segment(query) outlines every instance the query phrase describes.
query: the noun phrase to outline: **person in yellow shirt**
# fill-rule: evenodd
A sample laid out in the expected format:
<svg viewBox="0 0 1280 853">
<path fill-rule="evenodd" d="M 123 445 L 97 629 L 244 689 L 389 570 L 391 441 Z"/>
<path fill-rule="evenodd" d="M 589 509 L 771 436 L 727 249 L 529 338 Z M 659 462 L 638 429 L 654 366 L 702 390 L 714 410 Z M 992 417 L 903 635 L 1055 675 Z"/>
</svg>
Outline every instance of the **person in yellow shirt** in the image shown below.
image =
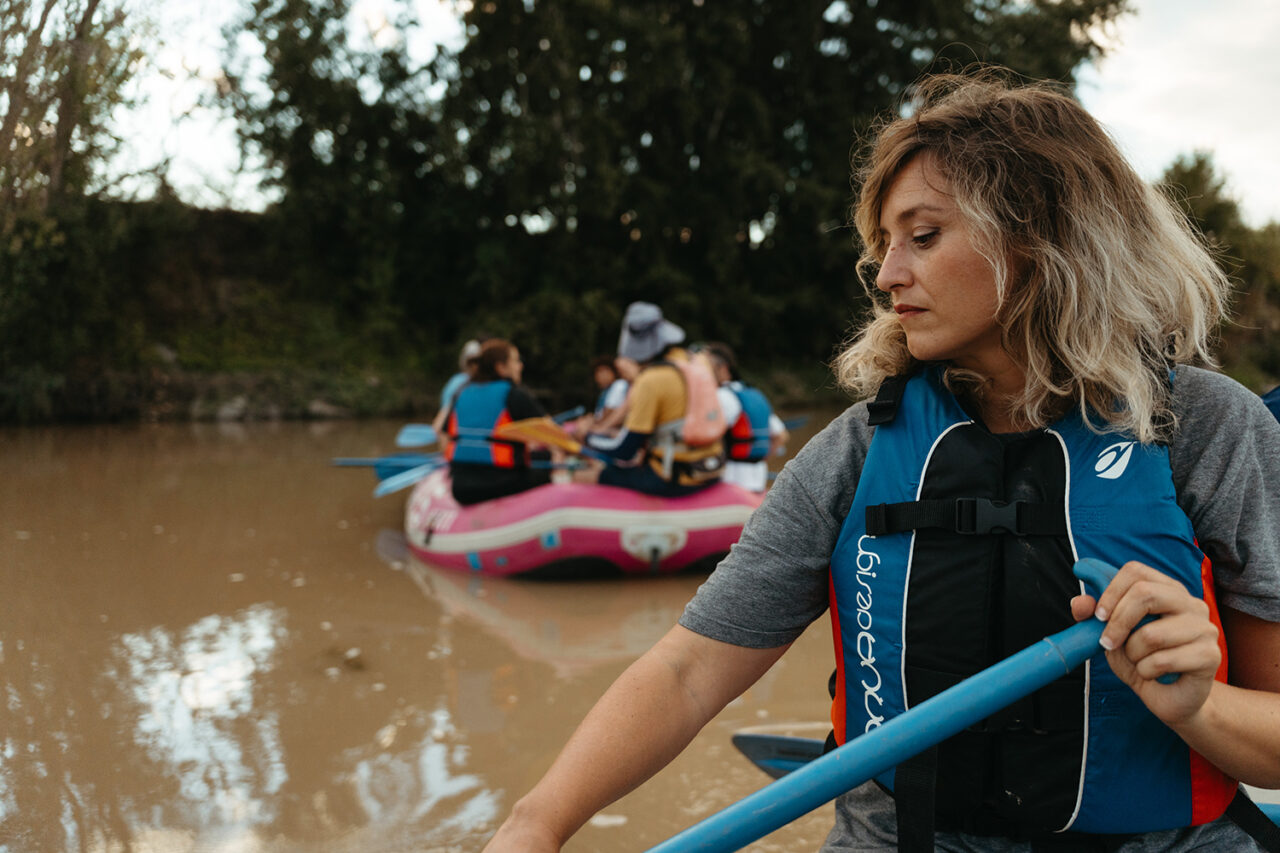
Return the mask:
<svg viewBox="0 0 1280 853">
<path fill-rule="evenodd" d="M 634 302 L 626 310 L 618 346 L 618 357 L 633 359 L 643 366 L 631 389 L 622 430 L 616 435 L 589 433 L 584 444 L 610 459 L 597 477 L 600 484 L 621 486 L 656 495 L 677 496 L 692 492 L 718 481 L 724 464 L 723 417 L 715 397 L 715 379 L 702 361 L 696 363 L 680 345 L 685 340 L 685 330 L 664 318 L 661 309 L 652 303 Z M 718 421 L 719 428 L 698 429 L 700 436 L 691 440 L 688 419 L 696 419 L 698 427 Z M 709 402 L 704 392 L 710 387 Z"/>
</svg>

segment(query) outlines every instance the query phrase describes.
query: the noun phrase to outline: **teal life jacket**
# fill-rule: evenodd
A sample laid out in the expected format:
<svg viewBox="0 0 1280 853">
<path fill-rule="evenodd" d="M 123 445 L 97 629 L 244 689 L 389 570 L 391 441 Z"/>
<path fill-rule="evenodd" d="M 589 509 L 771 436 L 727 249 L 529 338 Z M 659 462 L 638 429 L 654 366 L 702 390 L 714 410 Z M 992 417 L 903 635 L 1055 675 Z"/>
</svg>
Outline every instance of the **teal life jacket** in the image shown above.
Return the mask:
<svg viewBox="0 0 1280 853">
<path fill-rule="evenodd" d="M 1014 435 L 993 434 L 972 419 L 943 385 L 936 367 L 913 375 L 887 380 L 871 407 L 872 439 L 831 563 L 832 624 L 838 651 L 832 714 L 835 740 L 841 744 L 1046 636 L 1073 624 L 1068 601 L 1083 590 L 1070 571 L 1077 558 L 1094 557 L 1117 565 L 1133 558 L 1165 572 L 1214 607 L 1210 567 L 1175 493 L 1167 446 L 1145 445 L 1117 432 L 1095 433 L 1075 414 L 1044 428 Z M 1044 832 L 1135 833 L 1206 823 L 1222 815 L 1237 786 L 1149 712 L 1099 655 L 1069 675 L 940 745 L 933 760 L 934 810 L 938 828 L 1012 837 Z M 895 770 L 878 779 L 895 791 Z M 1226 680 L 1225 647 L 1218 680 Z"/>
<path fill-rule="evenodd" d="M 522 445 L 493 439 L 492 434 L 497 427 L 512 420 L 507 410 L 507 399 L 513 386 L 507 379 L 487 382 L 471 382 L 463 386 L 456 396 L 452 411 L 446 421 L 446 431 L 451 439 L 445 456 L 452 463 L 479 464 L 505 468 L 515 467 L 523 461 L 516 451 Z"/>
</svg>

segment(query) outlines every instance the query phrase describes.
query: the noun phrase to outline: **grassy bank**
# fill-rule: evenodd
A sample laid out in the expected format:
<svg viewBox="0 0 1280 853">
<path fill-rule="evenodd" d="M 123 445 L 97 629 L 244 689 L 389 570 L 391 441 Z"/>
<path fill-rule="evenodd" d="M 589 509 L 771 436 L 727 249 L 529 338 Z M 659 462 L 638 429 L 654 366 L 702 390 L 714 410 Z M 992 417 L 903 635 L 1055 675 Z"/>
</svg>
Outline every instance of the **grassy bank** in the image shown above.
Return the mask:
<svg viewBox="0 0 1280 853">
<path fill-rule="evenodd" d="M 76 380 L 29 377 L 23 388 L 9 388 L 10 396 L 23 399 L 22 423 L 72 422 L 249 421 L 375 417 L 429 418 L 436 412 L 440 390 L 447 376 L 423 376 L 420 371 L 394 368 L 334 371 L 302 367 L 228 371 L 193 371 L 174 366 L 153 366 L 136 371 L 108 371 Z M 763 389 L 778 409 L 796 409 L 838 406 L 846 399 L 821 363 L 769 367 L 747 377 Z M 579 405 L 592 406 L 596 393 L 587 382 L 549 383 L 544 379 L 530 383 L 530 391 L 552 412 Z"/>
</svg>

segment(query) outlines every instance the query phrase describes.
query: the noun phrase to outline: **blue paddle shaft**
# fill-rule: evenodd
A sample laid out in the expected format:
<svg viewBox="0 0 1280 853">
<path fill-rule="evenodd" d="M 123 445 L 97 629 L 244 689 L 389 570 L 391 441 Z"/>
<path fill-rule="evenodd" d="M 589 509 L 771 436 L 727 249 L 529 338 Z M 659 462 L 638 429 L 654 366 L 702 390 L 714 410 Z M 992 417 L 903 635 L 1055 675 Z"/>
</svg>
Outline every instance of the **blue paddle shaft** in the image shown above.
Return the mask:
<svg viewBox="0 0 1280 853">
<path fill-rule="evenodd" d="M 1099 641 L 1105 624 L 1090 618 L 1044 639 L 929 699 L 650 849 L 649 853 L 721 853 L 736 850 L 777 829 L 928 748 L 956 734 L 1075 669 L 1100 650 Z M 1118 570 L 1098 560 L 1081 560 L 1072 569 L 1098 595 Z"/>
<path fill-rule="evenodd" d="M 555 415 L 552 418 L 555 422 L 562 425 L 585 414 L 586 410 L 584 406 L 578 406 Z"/>
<path fill-rule="evenodd" d="M 702 852 L 713 853 L 736 850 L 777 829 L 925 749 L 948 738 L 1073 670 L 1096 652 L 1104 624 L 1096 620 L 1087 620 L 1049 637 L 916 706 L 866 734 L 856 738 L 651 849 L 650 853 Z"/>
</svg>

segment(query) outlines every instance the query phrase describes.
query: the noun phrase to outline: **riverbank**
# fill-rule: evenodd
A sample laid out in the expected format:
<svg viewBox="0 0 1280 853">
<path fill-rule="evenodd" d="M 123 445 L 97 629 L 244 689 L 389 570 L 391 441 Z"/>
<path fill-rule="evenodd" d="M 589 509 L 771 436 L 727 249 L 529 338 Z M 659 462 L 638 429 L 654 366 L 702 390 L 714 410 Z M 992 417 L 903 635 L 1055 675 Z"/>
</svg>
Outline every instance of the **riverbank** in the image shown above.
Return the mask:
<svg viewBox="0 0 1280 853">
<path fill-rule="evenodd" d="M 9 423 L 240 422 L 391 417 L 429 417 L 435 413 L 444 377 L 426 379 L 413 370 L 354 370 L 342 372 L 278 368 L 254 371 L 196 372 L 173 366 L 153 366 L 134 372 L 110 371 L 76 380 L 33 382 L 20 390 L 25 404 Z M 814 363 L 772 367 L 748 375 L 779 409 L 840 407 L 847 400 L 824 365 Z M 593 403 L 595 393 L 589 385 L 556 385 L 534 379 L 528 387 L 550 412 Z"/>
</svg>

